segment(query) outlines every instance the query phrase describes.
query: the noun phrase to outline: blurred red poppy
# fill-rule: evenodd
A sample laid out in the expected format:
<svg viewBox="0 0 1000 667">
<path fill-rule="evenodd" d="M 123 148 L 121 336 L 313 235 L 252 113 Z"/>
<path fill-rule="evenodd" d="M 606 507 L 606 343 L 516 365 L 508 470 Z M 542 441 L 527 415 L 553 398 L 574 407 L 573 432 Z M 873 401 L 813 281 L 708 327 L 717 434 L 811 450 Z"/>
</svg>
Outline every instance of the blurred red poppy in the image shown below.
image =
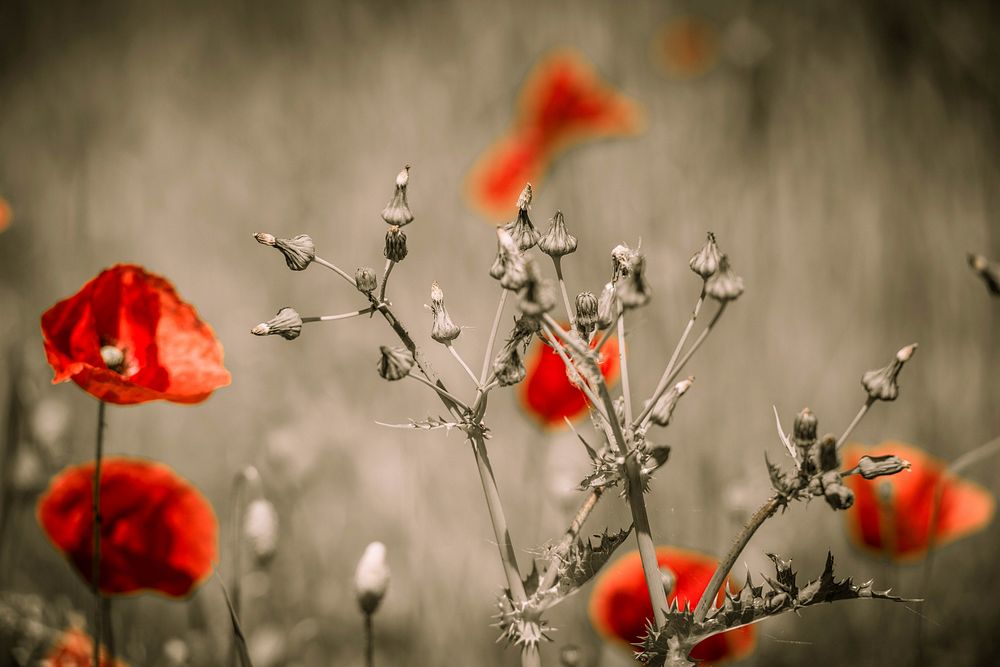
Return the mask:
<svg viewBox="0 0 1000 667">
<path fill-rule="evenodd" d="M 653 619 L 653 612 L 638 550 L 623 556 L 610 565 L 599 576 L 590 597 L 589 612 L 592 624 L 604 637 L 632 650 L 646 633 L 647 619 Z M 668 596 L 668 603 L 676 600 L 682 609 L 689 601 L 693 609 L 712 577 L 718 562 L 715 558 L 697 552 L 667 547 L 657 547 L 657 559 L 660 567 L 669 571 L 672 586 Z M 714 664 L 746 657 L 755 647 L 755 628 L 750 625 L 706 638 L 694 647 L 689 656 L 700 663 Z M 723 595 L 720 591 L 719 603 Z"/>
<path fill-rule="evenodd" d="M 843 463 L 845 471 L 855 467 L 863 454 L 874 456 L 894 454 L 910 462 L 910 471 L 866 481 L 859 475 L 846 476 L 845 481 L 855 494 L 854 506 L 844 513 L 849 533 L 855 544 L 873 553 L 898 560 L 914 559 L 923 556 L 931 545 L 938 546 L 982 529 L 991 521 L 996 501 L 992 494 L 975 483 L 962 479 L 947 470 L 947 464 L 906 443 L 886 441 L 875 447 L 849 446 L 844 449 Z M 935 493 L 940 495 L 932 532 L 931 527 Z"/>
<path fill-rule="evenodd" d="M 0 197 L 0 232 L 4 231 L 9 225 L 12 219 L 12 212 L 10 207 L 6 200 Z"/>
<path fill-rule="evenodd" d="M 570 51 L 560 51 L 545 58 L 528 77 L 520 94 L 515 118 L 507 134 L 481 156 L 469 176 L 469 192 L 472 203 L 488 216 L 498 218 L 508 215 L 526 181 L 539 184 L 550 162 L 561 151 L 573 144 L 592 139 L 637 134 L 642 124 L 642 114 L 637 104 L 601 82 L 594 70 L 580 55 Z"/>
<path fill-rule="evenodd" d="M 59 302 L 43 314 L 41 322 L 47 358 L 55 373 L 54 384 L 71 379 L 98 399 L 117 404 L 132 404 L 161 399 L 179 403 L 195 403 L 203 401 L 216 389 L 230 384 L 230 374 L 223 366 L 223 352 L 210 327 L 199 319 L 194 308 L 181 300 L 169 282 L 134 265 L 118 265 L 104 271 L 90 281 L 74 296 Z M 109 351 L 121 361 L 114 369 L 108 366 Z"/>
<path fill-rule="evenodd" d="M 93 662 L 93 640 L 79 628 L 70 628 L 59 636 L 44 659 L 40 664 L 40 667 L 91 667 Z M 100 665 L 104 667 L 129 667 L 126 663 L 107 657 L 107 651 L 102 647 Z"/>
<path fill-rule="evenodd" d="M 574 421 L 587 411 L 588 403 L 584 393 L 570 382 L 563 359 L 549 346 L 537 340 L 526 362 L 526 379 L 520 385 L 519 396 L 523 409 L 536 419 L 545 428 L 557 428 L 565 426 L 564 417 Z M 617 338 L 612 335 L 601 350 L 600 369 L 606 381 L 612 385 L 617 379 L 619 368 L 619 352 Z M 603 336 L 599 330 L 590 346 L 595 347 Z"/>
<path fill-rule="evenodd" d="M 664 27 L 654 45 L 655 58 L 663 65 L 669 75 L 677 77 L 694 77 L 706 73 L 717 61 L 719 50 L 719 36 L 715 28 L 705 21 L 696 17 L 687 16 L 673 19 Z"/>
<path fill-rule="evenodd" d="M 174 597 L 186 595 L 212 572 L 217 553 L 217 522 L 211 506 L 199 492 L 165 465 L 146 460 L 114 457 L 103 460 L 101 475 L 101 565 L 100 588 L 104 594 L 121 594 L 148 590 Z M 65 470 L 53 478 L 47 491 L 39 500 L 37 511 L 39 522 L 56 547 L 63 552 L 85 580 L 90 584 L 93 551 L 91 506 L 94 463 L 89 462 Z"/>
</svg>

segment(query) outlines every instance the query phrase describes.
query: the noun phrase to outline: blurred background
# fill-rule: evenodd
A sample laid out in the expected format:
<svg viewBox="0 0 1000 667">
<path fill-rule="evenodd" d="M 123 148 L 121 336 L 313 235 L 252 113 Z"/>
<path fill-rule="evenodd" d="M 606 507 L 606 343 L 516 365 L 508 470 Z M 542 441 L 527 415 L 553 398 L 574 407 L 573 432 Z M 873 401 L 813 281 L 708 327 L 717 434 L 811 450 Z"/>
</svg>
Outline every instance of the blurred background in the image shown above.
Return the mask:
<svg viewBox="0 0 1000 667">
<path fill-rule="evenodd" d="M 464 2 L 49 2 L 0 2 L 0 196 L 9 203 L 10 222 L 0 236 L 0 326 L 6 395 L 19 386 L 33 444 L 5 454 L 0 582 L 6 606 L 43 603 L 86 612 L 89 592 L 34 522 L 34 502 L 56 470 L 91 457 L 96 401 L 71 384 L 51 386 L 37 322 L 42 312 L 114 262 L 134 262 L 169 278 L 222 340 L 233 383 L 194 408 L 160 403 L 109 409 L 107 451 L 160 459 L 204 491 L 220 520 L 220 572 L 230 577 L 230 489 L 239 469 L 254 464 L 281 520 L 278 553 L 268 568 L 244 576 L 244 625 L 258 666 L 361 665 L 361 619 L 352 594 L 353 569 L 367 542 L 384 541 L 394 578 L 375 625 L 380 664 L 518 665 L 517 652 L 495 646 L 494 600 L 503 579 L 472 454 L 458 434 L 410 432 L 375 425 L 440 414 L 436 398 L 415 383 L 386 383 L 374 372 L 378 345 L 396 343 L 383 321 L 360 318 L 307 327 L 298 341 L 252 337 L 248 330 L 287 304 L 310 316 L 363 307 L 360 296 L 321 268 L 294 273 L 250 234 L 312 235 L 320 255 L 347 269 L 382 265 L 383 209 L 400 166 L 411 163 L 409 257 L 394 270 L 388 296 L 449 386 L 469 388 L 462 369 L 429 338 L 428 287 L 436 279 L 445 291 L 451 316 L 466 329 L 455 345 L 475 368 L 480 363 L 498 292 L 487 271 L 496 251 L 493 224 L 471 198 L 467 178 L 480 156 L 511 129 L 519 92 L 534 66 L 556 49 L 571 47 L 605 82 L 644 110 L 640 133 L 581 144 L 554 157 L 536 190 L 531 216 L 542 230 L 558 207 L 581 245 L 564 263 L 570 291 L 599 290 L 608 277 L 610 248 L 642 239 L 654 300 L 629 321 L 633 395 L 648 396 L 681 332 L 701 285 L 686 263 L 712 229 L 748 286 L 688 369 L 698 379 L 667 433 L 674 452 L 647 497 L 656 542 L 721 554 L 745 518 L 770 493 L 762 453 L 779 456 L 772 404 L 787 422 L 806 404 L 818 414 L 821 432 L 842 430 L 865 398 L 858 379 L 910 341 L 921 343 L 895 403 L 877 405 L 855 433 L 857 442 L 902 439 L 949 461 L 1000 434 L 997 304 L 965 263 L 966 251 L 1000 256 L 995 212 L 1000 203 L 998 10 L 987 2 Z M 763 623 L 747 665 L 997 664 L 1000 603 L 993 592 L 1000 545 L 996 525 L 937 551 L 929 579 L 924 566 L 874 559 L 849 544 L 843 516 L 816 501 L 770 521 L 755 537 L 735 570 L 767 571 L 766 550 L 792 558 L 803 578 L 818 575 L 828 547 L 838 558 L 838 572 L 927 601 L 922 604 L 839 603 Z M 566 433 L 543 430 L 520 408 L 515 391 L 498 391 L 490 402 L 491 457 L 521 560 L 564 531 L 574 507 L 554 481 L 587 469 L 585 452 Z M 144 595 L 115 601 L 119 647 L 132 665 L 168 665 L 163 646 L 182 638 L 194 665 L 219 665 L 229 636 L 222 594 L 210 581 L 185 603 Z M 603 644 L 586 617 L 588 586 L 551 614 L 558 631 L 542 653 L 551 664 L 563 643 L 579 645 L 587 665 L 629 664 L 625 654 Z M 592 516 L 584 532 L 628 526 L 627 506 L 609 496 Z M 998 493 L 1000 461 L 987 459 L 965 476 Z M 17 664 L 16 637 L 5 631 L 0 664 Z"/>
</svg>

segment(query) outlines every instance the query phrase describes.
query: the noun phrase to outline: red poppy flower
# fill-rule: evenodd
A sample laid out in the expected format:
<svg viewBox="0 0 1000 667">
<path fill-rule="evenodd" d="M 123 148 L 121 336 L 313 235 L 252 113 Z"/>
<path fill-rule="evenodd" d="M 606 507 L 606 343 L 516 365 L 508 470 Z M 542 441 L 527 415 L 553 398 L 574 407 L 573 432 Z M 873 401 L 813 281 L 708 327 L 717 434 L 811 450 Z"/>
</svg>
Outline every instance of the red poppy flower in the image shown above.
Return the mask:
<svg viewBox="0 0 1000 667">
<path fill-rule="evenodd" d="M 39 667 L 91 667 L 93 662 L 93 639 L 78 628 L 71 628 L 60 635 Z M 100 665 L 104 667 L 129 667 L 126 663 L 107 657 L 107 650 L 102 646 Z"/>
<path fill-rule="evenodd" d="M 7 201 L 0 197 L 0 232 L 4 231 L 9 225 L 12 219 L 12 214 L 11 209 Z"/>
<path fill-rule="evenodd" d="M 217 552 L 217 523 L 211 506 L 199 492 L 165 465 L 150 461 L 117 457 L 103 460 L 101 476 L 101 511 L 102 517 L 100 590 L 106 594 L 120 594 L 148 590 L 175 597 L 186 595 L 212 571 Z M 92 490 L 94 462 L 68 468 L 55 477 L 39 501 L 37 511 L 39 522 L 56 547 L 63 552 L 88 583 L 92 582 Z"/>
<path fill-rule="evenodd" d="M 223 352 L 210 327 L 199 319 L 194 308 L 181 300 L 169 282 L 134 265 L 118 265 L 104 271 L 90 281 L 74 296 L 59 302 L 43 314 L 41 322 L 47 359 L 55 371 L 54 384 L 71 379 L 98 399 L 119 404 L 132 404 L 161 399 L 179 403 L 196 403 L 205 400 L 214 389 L 230 384 L 230 373 L 222 366 Z M 102 347 L 105 354 L 111 352 L 121 360 L 112 370 L 102 354 Z"/>
<path fill-rule="evenodd" d="M 591 66 L 579 54 L 564 51 L 553 54 L 541 62 L 527 79 L 520 94 L 515 120 L 505 136 L 483 154 L 469 176 L 469 193 L 473 203 L 490 217 L 502 217 L 508 214 L 526 182 L 539 183 L 550 163 L 562 150 L 575 143 L 603 137 L 632 135 L 638 132 L 642 123 L 640 110 L 636 103 L 602 83 Z"/>
<path fill-rule="evenodd" d="M 670 75 L 678 77 L 694 77 L 705 73 L 715 64 L 719 50 L 719 38 L 714 26 L 696 17 L 680 17 L 669 22 L 664 28 L 654 46 L 655 55 Z"/>
<path fill-rule="evenodd" d="M 521 383 L 519 394 L 523 409 L 537 419 L 542 426 L 549 428 L 558 428 L 564 425 L 564 417 L 574 421 L 586 412 L 588 404 L 585 393 L 569 381 L 565 365 L 559 354 L 546 344 L 537 341 L 526 362 L 526 379 Z M 613 336 L 602 347 L 600 369 L 609 385 L 616 380 L 619 370 L 619 354 L 617 338 Z M 599 331 L 590 345 L 595 348 L 603 334 Z"/>
<path fill-rule="evenodd" d="M 590 597 L 589 612 L 592 624 L 604 637 L 632 650 L 646 633 L 647 619 L 653 619 L 653 612 L 638 551 L 632 551 L 611 564 L 599 576 Z M 669 570 L 674 584 L 668 595 L 668 603 L 677 600 L 679 606 L 683 607 L 689 602 L 694 607 L 708 584 L 719 562 L 713 558 L 697 552 L 667 547 L 657 547 L 657 559 L 660 567 Z M 755 644 L 755 627 L 744 626 L 707 638 L 695 646 L 690 655 L 692 659 L 713 664 L 744 657 L 751 652 Z M 723 595 L 720 590 L 720 604 Z"/>
<path fill-rule="evenodd" d="M 908 444 L 890 441 L 871 448 L 854 445 L 845 448 L 843 459 L 845 471 L 855 467 L 862 455 L 881 455 L 894 454 L 910 462 L 911 470 L 894 475 L 866 480 L 857 475 L 846 477 L 845 481 L 855 494 L 854 506 L 844 514 L 849 533 L 856 544 L 869 551 L 897 560 L 907 560 L 924 556 L 932 541 L 935 546 L 950 542 L 983 528 L 991 521 L 996 501 L 992 494 L 975 483 L 962 479 L 947 470 L 947 464 Z M 931 527 L 934 498 L 937 492 L 940 498 L 932 534 Z"/>
</svg>

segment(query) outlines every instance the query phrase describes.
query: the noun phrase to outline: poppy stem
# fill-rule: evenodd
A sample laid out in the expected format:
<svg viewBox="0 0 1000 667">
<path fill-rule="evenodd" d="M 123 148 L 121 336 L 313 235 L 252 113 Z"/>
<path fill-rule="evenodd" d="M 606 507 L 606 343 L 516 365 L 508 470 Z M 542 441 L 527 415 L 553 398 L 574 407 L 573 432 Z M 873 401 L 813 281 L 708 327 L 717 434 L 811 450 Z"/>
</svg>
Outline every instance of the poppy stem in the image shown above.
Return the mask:
<svg viewBox="0 0 1000 667">
<path fill-rule="evenodd" d="M 750 518 L 737 535 L 727 553 L 713 574 L 694 611 L 694 622 L 699 623 L 704 621 L 708 612 L 714 604 L 720 590 L 730 571 L 751 538 L 764 522 L 774 514 L 781 505 L 782 500 L 777 496 L 773 496 L 762 505 Z"/>
<path fill-rule="evenodd" d="M 335 265 L 317 256 L 315 256 L 313 261 L 335 272 L 356 288 L 357 286 L 355 279 Z"/>
<path fill-rule="evenodd" d="M 455 348 L 453 344 L 449 342 L 445 345 L 449 351 L 456 360 L 462 367 L 479 389 L 480 385 L 479 380 Z"/>
<path fill-rule="evenodd" d="M 382 278 L 379 295 L 379 301 L 380 303 L 385 301 L 385 295 L 389 276 L 396 262 L 387 259 Z"/>
<path fill-rule="evenodd" d="M 367 613 L 364 614 L 365 638 L 365 663 L 366 667 L 374 667 L 374 642 L 373 619 L 373 614 Z"/>
<path fill-rule="evenodd" d="M 572 545 L 577 538 L 586 520 L 596 506 L 603 493 L 603 488 L 598 487 L 591 490 L 577 511 L 573 519 L 559 543 L 554 550 L 548 566 L 539 585 L 539 590 L 545 590 L 554 585 L 562 557 Z"/>
<path fill-rule="evenodd" d="M 93 546 L 91 580 L 95 606 L 95 632 L 93 638 L 93 647 L 94 665 L 101 665 L 101 651 L 103 639 L 103 613 L 100 588 L 101 570 L 100 562 L 101 548 L 101 530 L 102 518 L 100 510 L 101 482 L 101 473 L 105 424 L 106 402 L 99 400 L 97 429 L 95 451 L 95 467 L 92 492 L 92 542 Z"/>
<path fill-rule="evenodd" d="M 871 396 L 869 396 L 854 418 L 837 441 L 836 446 L 838 450 L 844 445 L 847 439 L 877 399 Z"/>
<path fill-rule="evenodd" d="M 564 304 L 570 324 L 571 329 L 575 324 L 575 315 L 570 302 L 561 266 L 561 256 L 552 256 L 553 261 Z"/>
<path fill-rule="evenodd" d="M 234 479 L 231 492 L 232 536 L 232 591 L 231 602 L 234 614 L 238 617 L 241 613 L 242 547 L 244 502 L 247 486 L 259 478 L 259 474 L 255 466 L 249 465 L 241 470 Z M 229 662 L 232 666 L 240 663 L 236 660 L 239 652 L 237 644 L 238 638 L 234 636 L 233 641 L 230 645 Z"/>
</svg>

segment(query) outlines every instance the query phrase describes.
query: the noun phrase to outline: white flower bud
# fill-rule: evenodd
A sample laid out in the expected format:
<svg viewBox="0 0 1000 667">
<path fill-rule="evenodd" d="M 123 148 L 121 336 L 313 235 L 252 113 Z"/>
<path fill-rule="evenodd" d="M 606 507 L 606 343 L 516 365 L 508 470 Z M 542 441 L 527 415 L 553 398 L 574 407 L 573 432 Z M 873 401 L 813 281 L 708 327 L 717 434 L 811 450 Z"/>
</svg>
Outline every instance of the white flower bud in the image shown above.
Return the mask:
<svg viewBox="0 0 1000 667">
<path fill-rule="evenodd" d="M 355 591 L 359 606 L 364 614 L 371 615 L 376 611 L 388 588 L 390 577 L 390 571 L 387 563 L 385 545 L 380 542 L 373 542 L 367 546 L 357 566 L 355 574 Z"/>
</svg>

